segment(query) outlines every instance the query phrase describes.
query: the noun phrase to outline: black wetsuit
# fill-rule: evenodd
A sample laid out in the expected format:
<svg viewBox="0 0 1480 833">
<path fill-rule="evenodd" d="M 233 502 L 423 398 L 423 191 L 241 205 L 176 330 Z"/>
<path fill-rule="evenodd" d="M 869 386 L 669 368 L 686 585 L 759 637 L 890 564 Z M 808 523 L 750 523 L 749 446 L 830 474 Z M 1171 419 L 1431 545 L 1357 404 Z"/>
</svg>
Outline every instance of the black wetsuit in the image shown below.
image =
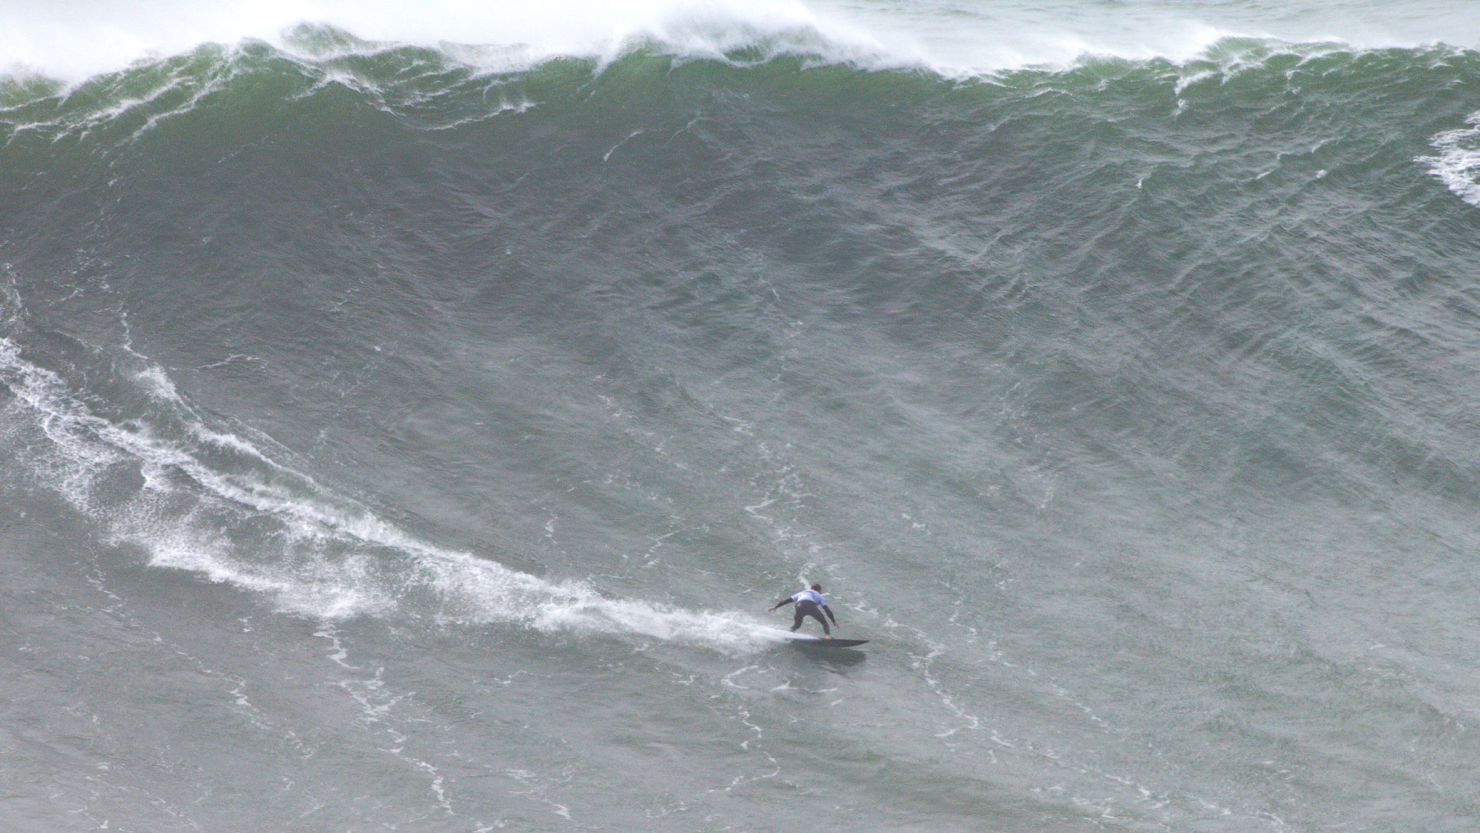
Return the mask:
<svg viewBox="0 0 1480 833">
<path fill-rule="evenodd" d="M 795 602 L 794 625 L 790 628 L 793 632 L 798 630 L 806 617 L 813 617 L 822 624 L 825 635 L 830 635 L 830 628 L 828 622 L 823 613 L 836 625 L 836 618 L 829 606 L 824 603 L 820 604 L 810 599 L 797 600 L 793 597 L 787 597 L 774 604 L 773 609 Z"/>
</svg>

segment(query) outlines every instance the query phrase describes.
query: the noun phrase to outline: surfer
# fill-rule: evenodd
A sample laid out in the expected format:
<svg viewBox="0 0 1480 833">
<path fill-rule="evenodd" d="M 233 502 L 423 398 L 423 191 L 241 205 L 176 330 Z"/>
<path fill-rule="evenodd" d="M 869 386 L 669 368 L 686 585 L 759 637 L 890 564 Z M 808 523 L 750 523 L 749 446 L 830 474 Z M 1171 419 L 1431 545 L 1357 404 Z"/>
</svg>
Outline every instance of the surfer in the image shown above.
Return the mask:
<svg viewBox="0 0 1480 833">
<path fill-rule="evenodd" d="M 795 603 L 794 623 L 790 630 L 796 632 L 803 623 L 804 618 L 810 616 L 820 622 L 824 630 L 825 638 L 832 639 L 828 622 L 822 614 L 826 612 L 826 617 L 832 620 L 833 626 L 838 623 L 822 592 L 822 586 L 818 583 L 813 583 L 810 588 L 784 598 L 771 607 L 767 612 L 773 612 L 785 605 Z"/>
</svg>

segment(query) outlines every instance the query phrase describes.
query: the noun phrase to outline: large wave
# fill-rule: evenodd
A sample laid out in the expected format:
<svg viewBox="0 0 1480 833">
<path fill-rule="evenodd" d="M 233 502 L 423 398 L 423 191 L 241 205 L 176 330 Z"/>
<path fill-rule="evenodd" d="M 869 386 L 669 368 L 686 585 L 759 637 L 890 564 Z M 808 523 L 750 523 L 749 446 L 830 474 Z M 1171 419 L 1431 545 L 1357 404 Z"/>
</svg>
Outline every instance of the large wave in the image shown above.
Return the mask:
<svg viewBox="0 0 1480 833">
<path fill-rule="evenodd" d="M 697 98 L 717 78 L 732 87 L 785 84 L 784 78 L 828 63 L 841 72 L 922 65 L 856 38 L 848 45 L 810 24 L 765 27 L 714 22 L 713 38 L 679 43 L 673 29 L 619 38 L 607 50 L 564 49 L 583 58 L 556 59 L 562 51 L 521 45 L 473 47 L 444 43 L 435 48 L 366 40 L 336 27 L 299 25 L 284 33 L 276 46 L 257 40 L 230 46 L 207 44 L 175 55 L 157 56 L 77 84 L 25 73 L 0 80 L 0 144 L 20 154 L 8 167 L 18 175 L 31 165 L 63 169 L 73 141 L 83 155 L 129 146 L 170 119 L 208 111 L 260 124 L 334 118 L 332 96 L 341 91 L 409 127 L 434 131 L 477 126 L 539 108 L 574 114 L 586 105 L 588 80 L 605 78 L 590 94 L 621 97 L 636 127 L 616 137 L 594 130 L 602 159 L 651 128 L 639 124 L 647 108 L 680 90 Z M 1178 59 L 1090 57 L 1076 47 L 1059 57 L 1080 56 L 1062 69 L 1004 69 L 967 86 L 943 74 L 952 68 L 883 73 L 870 80 L 841 82 L 837 74 L 813 77 L 806 86 L 849 96 L 859 113 L 917 104 L 943 93 L 962 101 L 1037 97 L 1054 107 L 1061 92 L 1103 98 L 1110 86 L 1149 102 L 1172 101 L 1179 111 L 1196 102 L 1252 93 L 1292 96 L 1296 106 L 1313 92 L 1343 98 L 1402 85 L 1416 102 L 1480 73 L 1480 53 L 1447 46 L 1364 50 L 1333 42 L 1291 43 L 1274 39 L 1226 38 L 1188 42 L 1195 51 Z M 1439 153 L 1416 156 L 1459 197 L 1475 202 L 1474 130 L 1440 121 L 1427 140 Z M 731 74 L 673 74 L 685 61 L 671 53 L 700 56 Z M 29 145 L 38 155 L 31 163 L 24 154 Z M 1121 50 L 1151 54 L 1172 50 Z"/>
<path fill-rule="evenodd" d="M 162 304 L 197 291 L 197 270 L 223 279 L 200 292 L 213 303 L 242 285 L 241 305 L 261 304 L 299 279 L 305 260 L 363 265 L 394 249 L 397 236 L 355 226 L 355 214 L 396 225 L 435 282 L 481 274 L 551 286 L 579 260 L 621 273 L 616 251 L 645 252 L 657 228 L 671 230 L 662 276 L 636 261 L 634 285 L 732 268 L 742 282 L 755 252 L 776 252 L 795 276 L 819 264 L 820 308 L 864 295 L 893 313 L 925 312 L 904 339 L 938 326 L 931 310 L 1016 308 L 1029 318 L 1085 286 L 1112 299 L 1183 282 L 1198 264 L 1143 259 L 1187 231 L 1189 215 L 1208 228 L 1248 228 L 1251 239 L 1309 238 L 1286 219 L 1292 205 L 1324 216 L 1389 204 L 1399 215 L 1426 200 L 1454 201 L 1427 173 L 1475 202 L 1475 134 L 1453 90 L 1480 76 L 1477 54 L 1446 47 L 1376 51 L 1255 39 L 1185 40 L 1195 57 L 1084 60 L 1064 70 L 1020 70 L 965 84 L 933 72 L 860 72 L 872 60 L 907 65 L 921 55 L 798 3 L 748 6 L 635 5 L 548 32 L 531 22 L 497 46 L 406 46 L 416 33 L 362 19 L 354 30 L 302 26 L 270 43 L 197 47 L 74 84 L 17 77 L 0 89 L 0 183 L 25 198 L 0 205 L 5 257 L 40 275 L 61 273 L 77 227 L 99 238 L 114 263 L 180 272 Z M 687 639 L 718 646 L 758 645 L 776 634 L 736 614 L 702 612 L 607 596 L 578 581 L 550 581 L 411 533 L 309 476 L 286 449 L 193 407 L 156 362 L 116 349 L 87 380 L 58 368 L 17 316 L 0 335 L 0 382 L 11 391 L 9 431 L 32 434 L 30 468 L 123 543 L 142 548 L 154 564 L 186 569 L 269 594 L 286 609 L 321 616 L 414 611 L 466 622 L 523 622 L 537 628 Z M 530 306 L 545 314 L 581 302 L 542 285 Z M 913 297 L 898 274 L 933 275 L 934 300 Z M 1286 250 L 1270 244 L 1268 272 L 1289 268 Z M 1235 244 L 1212 241 L 1199 257 L 1227 257 Z M 115 279 L 143 284 L 158 277 L 146 270 Z M 360 337 L 338 329 L 323 350 Z M 666 287 L 680 309 L 691 287 Z M 994 273 L 981 265 L 986 254 L 1005 259 Z M 529 260 L 506 268 L 521 241 Z M 1173 48 L 1125 49 L 1139 56 Z"/>
</svg>

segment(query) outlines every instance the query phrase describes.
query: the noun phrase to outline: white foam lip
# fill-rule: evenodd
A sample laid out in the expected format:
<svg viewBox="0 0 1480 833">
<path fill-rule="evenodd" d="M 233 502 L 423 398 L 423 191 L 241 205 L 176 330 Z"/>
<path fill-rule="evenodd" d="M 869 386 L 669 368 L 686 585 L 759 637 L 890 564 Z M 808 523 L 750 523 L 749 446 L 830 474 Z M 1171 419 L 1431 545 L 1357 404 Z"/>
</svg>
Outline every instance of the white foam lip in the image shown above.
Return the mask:
<svg viewBox="0 0 1480 833">
<path fill-rule="evenodd" d="M 1265 8 L 1216 3 L 1110 5 L 1079 0 L 1048 0 L 1033 4 L 966 4 L 949 0 L 926 0 L 906 5 L 834 0 L 532 0 L 488 3 L 477 0 L 427 0 L 414 4 L 380 0 L 236 0 L 206 4 L 180 0 L 90 3 L 85 15 L 71 5 L 0 1 L 0 71 L 24 67 L 73 82 L 147 58 L 184 53 L 205 42 L 232 45 L 252 38 L 293 50 L 291 31 L 300 24 L 330 25 L 371 41 L 441 47 L 456 59 L 504 72 L 523 69 L 557 57 L 591 58 L 606 62 L 644 42 L 678 56 L 713 58 L 751 47 L 772 53 L 800 53 L 829 62 L 853 63 L 869 68 L 918 67 L 955 77 L 1033 66 L 1067 64 L 1086 55 L 1185 61 L 1224 37 L 1270 38 L 1292 42 L 1345 42 L 1356 48 L 1400 47 L 1443 42 L 1466 48 L 1480 45 L 1472 10 L 1460 2 L 1368 4 L 1362 9 L 1335 10 L 1309 0 Z"/>
<path fill-rule="evenodd" d="M 679 0 L 546 0 L 542 2 L 481 3 L 468 0 L 432 0 L 412 6 L 387 0 L 369 2 L 260 0 L 207 4 L 168 0 L 146 4 L 97 4 L 85 17 L 64 6 L 0 4 L 0 58 L 10 67 L 24 67 L 73 81 L 118 68 L 137 60 L 186 52 L 203 43 L 235 44 L 246 39 L 264 40 L 293 51 L 291 32 L 301 24 L 331 25 L 370 41 L 438 46 L 454 42 L 465 46 L 452 49 L 462 59 L 504 70 L 522 69 L 558 57 L 611 59 L 642 41 L 653 41 L 683 55 L 713 56 L 775 37 L 793 37 L 867 48 L 867 38 L 834 15 L 820 14 L 797 0 L 732 0 L 704 3 Z"/>
</svg>

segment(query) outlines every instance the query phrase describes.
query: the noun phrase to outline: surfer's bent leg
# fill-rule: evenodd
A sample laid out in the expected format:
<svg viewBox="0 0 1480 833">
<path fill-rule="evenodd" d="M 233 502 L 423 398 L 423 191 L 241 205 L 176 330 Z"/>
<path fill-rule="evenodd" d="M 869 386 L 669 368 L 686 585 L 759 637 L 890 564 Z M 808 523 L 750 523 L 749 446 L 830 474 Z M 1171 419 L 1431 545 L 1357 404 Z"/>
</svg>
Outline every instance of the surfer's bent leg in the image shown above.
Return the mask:
<svg viewBox="0 0 1480 833">
<path fill-rule="evenodd" d="M 824 616 L 821 614 L 820 610 L 815 607 L 809 611 L 809 615 L 816 619 L 822 625 L 825 635 L 830 636 L 830 627 Z"/>
<path fill-rule="evenodd" d="M 825 635 L 830 635 L 830 628 L 819 607 L 816 603 L 805 600 L 796 604 L 794 624 L 791 630 L 796 631 L 802 623 L 804 617 L 810 616 L 820 622 L 824 630 Z"/>
</svg>

